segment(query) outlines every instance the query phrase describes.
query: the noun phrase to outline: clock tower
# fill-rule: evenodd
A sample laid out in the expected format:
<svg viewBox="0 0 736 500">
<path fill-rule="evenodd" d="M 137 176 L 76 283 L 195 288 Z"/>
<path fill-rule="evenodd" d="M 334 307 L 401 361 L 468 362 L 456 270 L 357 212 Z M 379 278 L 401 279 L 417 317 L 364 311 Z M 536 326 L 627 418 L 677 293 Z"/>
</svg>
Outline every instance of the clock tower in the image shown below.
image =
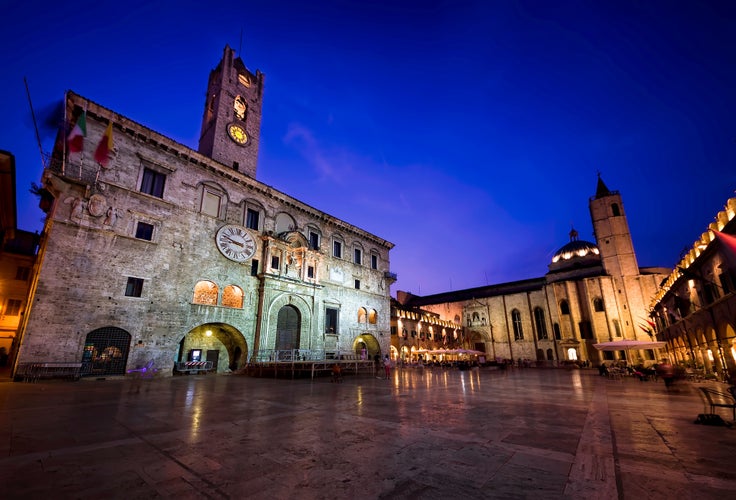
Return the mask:
<svg viewBox="0 0 736 500">
<path fill-rule="evenodd" d="M 256 174 L 261 117 L 264 75 L 259 71 L 252 73 L 246 68 L 241 58 L 236 56 L 230 47 L 226 45 L 221 62 L 210 73 L 198 150 L 201 153 L 219 162 L 254 178 Z"/>
</svg>

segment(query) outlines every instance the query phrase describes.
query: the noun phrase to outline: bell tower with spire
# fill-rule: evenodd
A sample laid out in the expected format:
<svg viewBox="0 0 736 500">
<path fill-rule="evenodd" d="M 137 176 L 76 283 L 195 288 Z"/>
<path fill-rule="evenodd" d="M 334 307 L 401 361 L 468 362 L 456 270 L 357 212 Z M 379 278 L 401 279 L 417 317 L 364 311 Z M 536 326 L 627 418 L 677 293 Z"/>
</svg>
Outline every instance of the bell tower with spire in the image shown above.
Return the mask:
<svg viewBox="0 0 736 500">
<path fill-rule="evenodd" d="M 631 236 L 621 197 L 618 191 L 609 190 L 598 173 L 598 179 L 596 193 L 589 201 L 589 207 L 596 241 L 605 271 L 610 275 L 619 277 L 636 276 L 640 274 Z"/>
<path fill-rule="evenodd" d="M 254 75 L 246 67 L 240 57 L 235 57 L 235 51 L 226 45 L 221 62 L 210 73 L 198 149 L 199 152 L 225 165 L 254 178 L 256 176 L 261 117 L 264 75 L 257 69 Z"/>
</svg>

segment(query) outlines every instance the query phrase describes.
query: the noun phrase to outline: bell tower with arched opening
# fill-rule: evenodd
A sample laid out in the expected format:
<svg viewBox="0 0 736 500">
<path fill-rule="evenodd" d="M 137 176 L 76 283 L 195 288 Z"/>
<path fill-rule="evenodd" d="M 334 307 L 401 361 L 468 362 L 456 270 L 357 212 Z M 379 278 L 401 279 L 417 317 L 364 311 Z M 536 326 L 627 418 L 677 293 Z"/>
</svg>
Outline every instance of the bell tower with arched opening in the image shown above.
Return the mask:
<svg viewBox="0 0 736 500">
<path fill-rule="evenodd" d="M 240 57 L 235 57 L 235 52 L 226 45 L 221 62 L 210 73 L 198 150 L 201 153 L 255 179 L 256 175 L 261 118 L 264 75 L 257 69 L 254 75 L 246 67 Z"/>
<path fill-rule="evenodd" d="M 589 201 L 589 207 L 596 241 L 602 261 L 603 266 L 607 274 L 614 276 L 635 276 L 639 274 L 639 269 L 628 224 L 621 197 L 618 191 L 610 191 L 599 176 L 596 193 Z"/>
</svg>

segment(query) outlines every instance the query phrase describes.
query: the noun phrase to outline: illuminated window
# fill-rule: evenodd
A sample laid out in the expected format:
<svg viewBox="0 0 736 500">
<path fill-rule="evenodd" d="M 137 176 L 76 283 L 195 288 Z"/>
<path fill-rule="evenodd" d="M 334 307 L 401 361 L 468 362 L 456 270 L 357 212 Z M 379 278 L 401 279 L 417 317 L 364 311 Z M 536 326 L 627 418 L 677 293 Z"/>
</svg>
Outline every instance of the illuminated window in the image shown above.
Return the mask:
<svg viewBox="0 0 736 500">
<path fill-rule="evenodd" d="M 575 361 L 577 360 L 577 354 L 575 349 L 574 348 L 570 348 L 567 350 L 567 354 L 568 360 Z"/>
<path fill-rule="evenodd" d="M 194 290 L 193 303 L 207 305 L 217 305 L 218 296 L 219 290 L 217 286 L 214 282 L 206 280 L 198 282 L 195 286 Z"/>
<path fill-rule="evenodd" d="M 376 324 L 377 322 L 377 314 L 376 310 L 371 310 L 369 313 L 368 318 L 368 322 L 371 324 Z"/>
<path fill-rule="evenodd" d="M 367 317 L 367 313 L 366 309 L 361 307 L 358 311 L 358 322 L 361 323 L 366 323 Z"/>
<path fill-rule="evenodd" d="M 226 307 L 238 308 L 242 308 L 244 301 L 244 294 L 243 290 L 239 287 L 234 285 L 229 285 L 224 288 L 223 292 L 222 301 L 222 305 Z"/>
<path fill-rule="evenodd" d="M 244 121 L 246 117 L 247 107 L 246 100 L 241 96 L 239 95 L 234 99 L 233 106 L 235 117 L 239 120 Z"/>
</svg>

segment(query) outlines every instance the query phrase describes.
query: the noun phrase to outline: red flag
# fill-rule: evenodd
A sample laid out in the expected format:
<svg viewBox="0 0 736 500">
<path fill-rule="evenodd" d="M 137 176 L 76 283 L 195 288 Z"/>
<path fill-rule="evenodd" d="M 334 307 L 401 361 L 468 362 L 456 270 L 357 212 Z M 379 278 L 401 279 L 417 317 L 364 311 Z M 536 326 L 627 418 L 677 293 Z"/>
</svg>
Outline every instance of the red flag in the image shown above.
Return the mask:
<svg viewBox="0 0 736 500">
<path fill-rule="evenodd" d="M 86 111 L 83 111 L 69 135 L 67 140 L 68 142 L 68 147 L 70 152 L 81 152 L 83 149 L 84 138 L 86 137 Z"/>
<path fill-rule="evenodd" d="M 736 268 L 736 236 L 735 236 L 717 231 L 713 231 L 717 239 L 720 243 L 723 249 L 722 252 L 724 258 L 727 262 L 730 268 Z"/>
<path fill-rule="evenodd" d="M 112 125 L 112 121 L 110 121 L 94 153 L 94 160 L 104 167 L 106 167 L 109 161 L 109 155 L 113 148 Z"/>
</svg>

